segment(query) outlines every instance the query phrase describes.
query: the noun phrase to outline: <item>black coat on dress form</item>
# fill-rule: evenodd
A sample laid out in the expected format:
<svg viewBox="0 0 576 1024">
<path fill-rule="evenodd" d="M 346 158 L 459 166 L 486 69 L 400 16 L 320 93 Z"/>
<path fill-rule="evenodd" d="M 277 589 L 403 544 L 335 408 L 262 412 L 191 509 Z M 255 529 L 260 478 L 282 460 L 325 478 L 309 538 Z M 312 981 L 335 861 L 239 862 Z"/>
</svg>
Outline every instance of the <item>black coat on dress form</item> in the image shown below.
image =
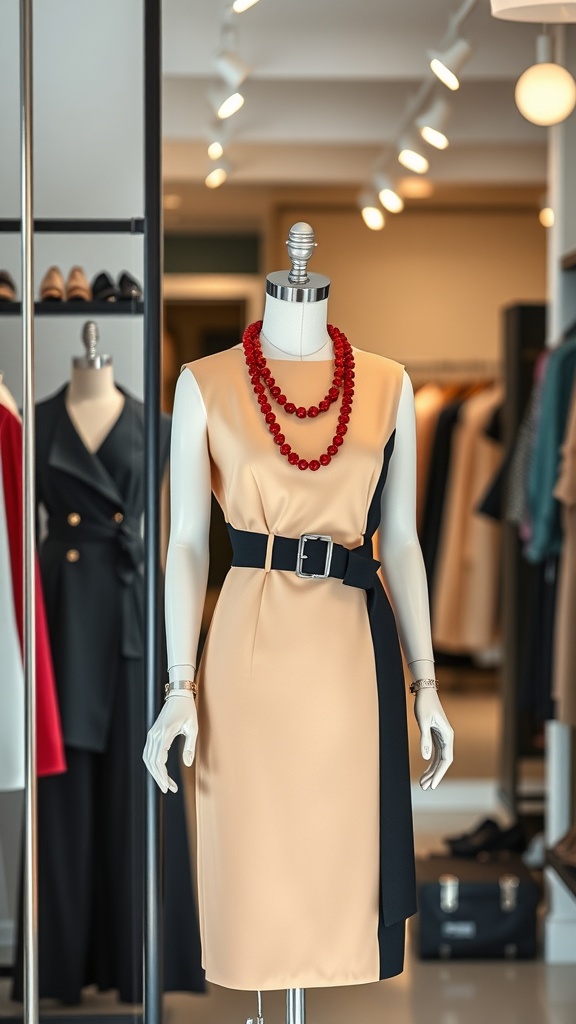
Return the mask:
<svg viewBox="0 0 576 1024">
<path fill-rule="evenodd" d="M 142 519 L 144 508 L 144 406 L 127 393 L 123 410 L 97 452 L 89 452 L 76 430 L 65 406 L 66 387 L 36 407 L 37 498 L 48 514 L 48 533 L 40 548 L 40 560 L 65 743 L 79 749 L 101 752 L 105 748 L 115 687 L 126 661 L 142 661 L 144 609 Z M 169 417 L 162 418 L 161 465 L 166 465 L 170 433 Z"/>
<path fill-rule="evenodd" d="M 145 739 L 144 690 L 144 553 L 141 530 L 144 502 L 144 406 L 126 392 L 122 412 L 96 453 L 88 452 L 65 408 L 65 387 L 36 408 L 37 496 L 48 516 L 48 532 L 40 550 L 40 563 L 69 772 L 39 789 L 39 929 L 40 995 L 77 1004 L 82 986 L 95 983 L 102 989 L 117 988 L 123 1001 L 140 1002 L 142 995 L 142 950 L 145 769 L 141 757 Z M 194 905 L 182 791 L 165 808 L 165 989 L 200 991 L 203 987 L 198 926 Z M 167 464 L 171 421 L 165 415 L 161 423 L 161 464 Z M 22 994 L 22 945 L 20 941 L 14 991 L 17 998 Z M 175 757 L 170 766 L 172 777 L 180 778 Z M 163 679 L 159 669 L 159 696 Z"/>
</svg>

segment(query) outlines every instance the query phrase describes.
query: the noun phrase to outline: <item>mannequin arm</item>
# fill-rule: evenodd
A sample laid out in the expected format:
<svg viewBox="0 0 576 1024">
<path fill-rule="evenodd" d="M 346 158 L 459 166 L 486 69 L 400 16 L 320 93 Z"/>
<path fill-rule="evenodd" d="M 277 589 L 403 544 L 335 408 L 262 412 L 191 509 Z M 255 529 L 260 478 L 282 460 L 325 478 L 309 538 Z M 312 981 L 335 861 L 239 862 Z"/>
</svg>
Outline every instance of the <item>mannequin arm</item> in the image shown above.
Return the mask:
<svg viewBox="0 0 576 1024">
<path fill-rule="evenodd" d="M 170 535 L 166 564 L 165 591 L 166 630 L 170 680 L 193 679 L 208 575 L 211 484 L 207 432 L 206 412 L 196 380 L 190 370 L 184 370 L 177 383 L 173 414 L 170 467 Z M 191 692 L 183 690 L 170 694 L 148 735 L 143 757 L 147 767 L 163 791 L 176 791 L 177 787 L 167 774 L 166 763 L 169 749 L 177 734 L 185 735 L 184 764 L 191 765 L 193 760 L 198 727 L 195 703 Z"/>
<path fill-rule="evenodd" d="M 426 574 L 416 528 L 416 437 L 413 390 L 409 378 L 405 373 L 398 411 L 395 445 L 382 498 L 379 537 L 379 553 L 384 575 L 396 618 L 401 644 L 413 679 L 435 677 Z M 434 747 L 435 757 L 420 779 L 421 788 L 436 788 L 453 760 L 453 733 L 434 688 L 417 692 L 415 699 L 415 713 L 421 734 L 421 753 L 426 760 L 430 759 Z"/>
</svg>

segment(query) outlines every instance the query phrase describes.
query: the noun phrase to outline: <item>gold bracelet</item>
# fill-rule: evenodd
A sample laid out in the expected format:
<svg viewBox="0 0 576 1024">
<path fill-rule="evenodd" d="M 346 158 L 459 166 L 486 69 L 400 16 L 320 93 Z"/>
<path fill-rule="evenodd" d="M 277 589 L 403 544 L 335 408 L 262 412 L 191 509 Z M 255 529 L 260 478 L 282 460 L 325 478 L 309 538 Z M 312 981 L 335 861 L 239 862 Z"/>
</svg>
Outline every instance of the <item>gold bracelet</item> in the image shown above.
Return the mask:
<svg viewBox="0 0 576 1024">
<path fill-rule="evenodd" d="M 434 678 L 423 678 L 412 682 L 409 688 L 411 693 L 415 695 L 420 689 L 433 688 L 438 692 L 438 680 Z"/>
<path fill-rule="evenodd" d="M 195 680 L 177 680 L 167 682 L 164 687 L 165 693 L 165 701 L 172 692 L 185 691 L 191 692 L 195 700 L 196 699 L 198 690 L 197 684 Z"/>
</svg>

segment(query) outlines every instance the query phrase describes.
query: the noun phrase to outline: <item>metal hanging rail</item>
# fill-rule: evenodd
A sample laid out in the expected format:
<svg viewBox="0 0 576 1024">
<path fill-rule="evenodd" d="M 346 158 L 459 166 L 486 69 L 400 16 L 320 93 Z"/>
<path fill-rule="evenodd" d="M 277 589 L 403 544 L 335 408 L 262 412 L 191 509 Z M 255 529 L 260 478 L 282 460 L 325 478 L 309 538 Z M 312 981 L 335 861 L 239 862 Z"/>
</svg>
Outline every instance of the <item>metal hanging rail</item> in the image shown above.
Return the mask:
<svg viewBox="0 0 576 1024">
<path fill-rule="evenodd" d="M 91 234 L 100 233 L 111 233 L 144 234 L 144 218 L 120 219 L 72 219 L 68 218 L 52 219 L 34 219 L 34 233 L 55 233 L 72 234 L 87 233 Z M 22 221 L 18 219 L 0 219 L 0 233 L 20 233 Z"/>
<path fill-rule="evenodd" d="M 24 926 L 25 960 L 24 995 L 24 1017 L 26 1024 L 37 1024 L 39 1011 L 38 998 L 38 920 L 36 731 L 35 596 L 35 455 L 34 432 L 34 306 L 33 283 L 33 101 L 32 48 L 33 0 L 20 0 L 20 108 L 21 130 L 21 231 L 23 395 L 23 596 L 23 654 L 26 716 L 25 749 Z"/>
<path fill-rule="evenodd" d="M 160 541 L 160 469 L 159 446 L 161 374 L 162 286 L 161 128 L 161 0 L 144 0 L 145 128 L 144 150 L 145 183 L 144 292 L 146 308 L 144 335 L 145 417 L 145 697 L 146 729 L 150 728 L 157 715 L 160 704 L 158 606 L 160 591 L 159 555 Z M 161 810 L 161 794 L 152 776 L 146 772 L 144 966 L 144 1017 L 146 1024 L 161 1024 L 162 1016 L 163 966 Z"/>
</svg>

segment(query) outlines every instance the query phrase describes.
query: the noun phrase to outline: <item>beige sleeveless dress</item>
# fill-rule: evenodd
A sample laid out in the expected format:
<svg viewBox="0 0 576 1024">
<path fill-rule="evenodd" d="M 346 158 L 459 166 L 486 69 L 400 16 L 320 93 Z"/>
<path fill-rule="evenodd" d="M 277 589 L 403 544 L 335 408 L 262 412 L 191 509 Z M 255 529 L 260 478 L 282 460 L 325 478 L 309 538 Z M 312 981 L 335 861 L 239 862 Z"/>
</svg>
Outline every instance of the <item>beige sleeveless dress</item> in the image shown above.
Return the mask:
<svg viewBox="0 0 576 1024">
<path fill-rule="evenodd" d="M 199 908 L 204 961 L 208 981 L 236 989 L 272 989 L 369 983 L 402 970 L 404 918 L 413 912 L 413 856 L 405 825 L 399 827 L 397 844 L 390 837 L 398 822 L 383 823 L 380 788 L 382 728 L 389 728 L 378 691 L 374 644 L 365 591 L 336 579 L 304 580 L 292 572 L 235 566 L 228 572 L 213 618 L 199 672 L 197 778 Z M 293 467 L 280 454 L 264 422 L 249 379 L 242 349 L 234 348 L 189 364 L 183 371 L 194 374 L 206 406 L 213 490 L 228 522 L 237 529 L 297 538 L 304 533 L 328 534 L 350 549 L 362 544 L 367 531 L 369 511 L 392 448 L 404 368 L 397 363 L 356 349 L 355 402 L 344 446 L 329 466 L 314 473 Z M 290 400 L 306 406 L 317 402 L 331 384 L 332 362 L 268 361 L 273 374 Z M 304 420 L 277 414 L 288 440 L 304 459 L 316 458 L 332 439 L 338 415 L 338 402 L 326 415 Z M 393 664 L 396 710 L 391 742 L 406 746 L 405 707 L 401 665 L 391 616 L 391 655 L 383 654 L 384 669 Z M 394 805 L 400 798 L 404 824 L 410 816 L 407 759 L 402 753 L 400 790 L 393 779 L 386 817 L 394 817 Z M 382 869 L 381 830 L 399 866 Z M 397 892 L 404 887 L 407 897 L 398 905 Z M 382 870 L 398 875 L 383 882 Z M 389 893 L 389 913 L 382 891 Z"/>
</svg>

